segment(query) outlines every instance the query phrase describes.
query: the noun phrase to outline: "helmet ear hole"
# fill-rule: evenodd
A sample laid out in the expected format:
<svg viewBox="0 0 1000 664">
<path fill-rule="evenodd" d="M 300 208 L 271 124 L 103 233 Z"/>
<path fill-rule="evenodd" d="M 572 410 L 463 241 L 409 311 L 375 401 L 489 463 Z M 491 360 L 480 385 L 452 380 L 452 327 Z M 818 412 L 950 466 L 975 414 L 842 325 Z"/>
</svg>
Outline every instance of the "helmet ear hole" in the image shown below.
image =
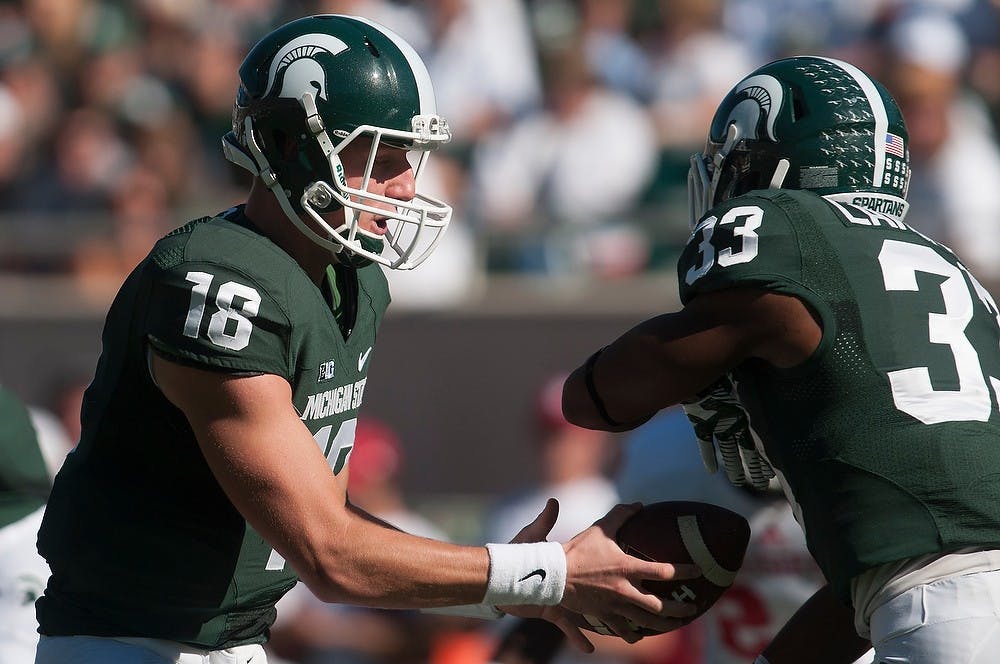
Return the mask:
<svg viewBox="0 0 1000 664">
<path fill-rule="evenodd" d="M 279 128 L 275 128 L 272 134 L 274 145 L 283 162 L 288 162 L 294 160 L 299 150 L 298 140 L 287 132 Z"/>
</svg>

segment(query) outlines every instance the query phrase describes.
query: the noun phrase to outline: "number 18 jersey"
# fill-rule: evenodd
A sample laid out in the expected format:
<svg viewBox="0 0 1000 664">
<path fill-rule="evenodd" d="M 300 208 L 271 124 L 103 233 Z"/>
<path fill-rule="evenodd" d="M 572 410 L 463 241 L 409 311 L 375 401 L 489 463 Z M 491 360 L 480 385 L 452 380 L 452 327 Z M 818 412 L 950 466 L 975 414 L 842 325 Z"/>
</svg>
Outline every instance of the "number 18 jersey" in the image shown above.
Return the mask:
<svg viewBox="0 0 1000 664">
<path fill-rule="evenodd" d="M 173 640 L 209 650 L 262 642 L 275 616 L 274 603 L 297 582 L 295 573 L 235 509 L 215 479 L 182 412 L 172 405 L 153 383 L 147 367 L 149 347 L 179 363 L 215 371 L 274 374 L 289 381 L 294 408 L 337 474 L 348 461 L 377 329 L 389 301 L 386 279 L 377 264 L 357 270 L 357 315 L 353 331 L 344 336 L 327 299 L 294 260 L 253 227 L 238 207 L 219 217 L 197 220 L 161 239 L 123 285 L 108 314 L 96 376 L 84 398 L 81 441 L 58 474 L 39 535 L 39 548 L 53 571 L 37 609 L 42 634 L 144 637 Z"/>
<path fill-rule="evenodd" d="M 948 249 L 917 233 L 892 216 L 871 211 L 859 201 L 829 200 L 805 191 L 761 191 L 741 196 L 716 207 L 695 229 L 680 259 L 678 273 L 682 302 L 687 303 L 701 293 L 737 286 L 756 287 L 800 297 L 822 323 L 822 341 L 812 357 L 796 368 L 783 370 L 749 359 L 732 372 L 768 459 L 780 474 L 804 529 L 809 549 L 830 582 L 847 601 L 851 579 L 865 570 L 895 560 L 966 547 L 1000 547 L 1000 321 L 995 301 Z"/>
</svg>

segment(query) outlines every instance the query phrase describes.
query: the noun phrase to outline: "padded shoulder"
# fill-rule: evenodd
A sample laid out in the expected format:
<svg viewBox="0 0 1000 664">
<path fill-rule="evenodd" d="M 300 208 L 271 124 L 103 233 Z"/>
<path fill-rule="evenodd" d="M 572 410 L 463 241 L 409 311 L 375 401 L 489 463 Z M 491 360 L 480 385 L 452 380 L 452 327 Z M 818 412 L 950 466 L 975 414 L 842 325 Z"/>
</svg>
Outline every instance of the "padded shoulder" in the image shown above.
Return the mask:
<svg viewBox="0 0 1000 664">
<path fill-rule="evenodd" d="M 145 331 L 154 347 L 161 352 L 177 359 L 224 369 L 272 373 L 288 377 L 292 374 L 290 341 L 292 321 L 303 297 L 316 297 L 315 288 L 295 261 L 265 237 L 250 229 L 221 218 L 206 218 L 182 227 L 159 242 L 151 254 L 151 299 Z"/>
<path fill-rule="evenodd" d="M 812 237 L 814 233 L 802 232 L 825 222 L 820 217 L 833 217 L 830 209 L 820 198 L 807 192 L 769 190 L 753 192 L 730 200 L 714 208 L 702 219 L 689 238 L 678 263 L 678 280 L 681 299 L 685 304 L 698 294 L 738 286 L 752 286 L 807 296 L 807 290 L 803 283 L 803 237 Z"/>
</svg>

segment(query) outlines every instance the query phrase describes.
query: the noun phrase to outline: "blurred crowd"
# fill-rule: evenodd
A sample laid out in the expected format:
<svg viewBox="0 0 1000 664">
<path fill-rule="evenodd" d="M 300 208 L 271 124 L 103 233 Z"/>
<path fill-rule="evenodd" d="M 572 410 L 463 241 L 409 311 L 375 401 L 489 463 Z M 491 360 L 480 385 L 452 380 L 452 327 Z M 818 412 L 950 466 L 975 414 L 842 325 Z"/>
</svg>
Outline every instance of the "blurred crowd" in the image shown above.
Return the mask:
<svg viewBox="0 0 1000 664">
<path fill-rule="evenodd" d="M 725 91 L 757 65 L 783 55 L 811 53 L 847 59 L 885 82 L 900 101 L 909 126 L 913 167 L 911 225 L 953 246 L 988 283 L 1000 277 L 1000 155 L 995 138 L 1000 108 L 1000 3 L 995 0 L 312 0 L 23 0 L 0 3 L 0 225 L 0 272 L 75 274 L 85 289 L 112 293 L 157 237 L 191 217 L 223 209 L 239 199 L 247 184 L 219 155 L 219 139 L 229 127 L 239 65 L 248 46 L 274 25 L 305 13 L 355 13 L 380 21 L 408 39 L 426 60 L 436 87 L 440 111 L 450 122 L 455 140 L 430 162 L 434 190 L 456 205 L 456 220 L 444 246 L 418 272 L 393 279 L 404 300 L 447 305 L 481 274 L 512 272 L 556 275 L 585 273 L 604 278 L 670 269 L 686 236 L 686 175 L 689 155 L 703 145 L 709 119 Z"/>
<path fill-rule="evenodd" d="M 900 103 L 910 131 L 910 225 L 951 246 L 996 293 L 1000 275 L 1000 0 L 19 0 L 0 0 L 0 273 L 70 276 L 98 301 L 112 294 L 157 238 L 192 217 L 223 210 L 244 197 L 247 183 L 221 156 L 220 138 L 229 128 L 239 65 L 248 47 L 277 24 L 308 13 L 351 13 L 372 18 L 402 34 L 424 58 L 455 140 L 429 161 L 430 190 L 455 205 L 455 222 L 437 252 L 413 274 L 390 274 L 395 301 L 433 307 L 458 302 L 483 275 L 505 273 L 616 278 L 671 269 L 688 232 L 686 204 L 688 156 L 703 146 L 709 121 L 721 98 L 741 77 L 764 62 L 786 55 L 812 53 L 849 60 L 885 83 Z M 499 501 L 483 524 L 482 540 L 506 541 L 553 494 L 567 505 L 557 535 L 568 538 L 619 500 L 697 497 L 722 504 L 719 491 L 696 466 L 683 476 L 699 485 L 653 496 L 640 490 L 646 477 L 664 487 L 662 470 L 648 450 L 619 456 L 606 438 L 565 424 L 547 384 L 538 395 L 538 482 Z M 508 627 L 429 619 L 424 615 L 325 607 L 300 591 L 289 597 L 274 633 L 274 657 L 313 664 L 399 662 L 484 663 Z M 352 464 L 352 500 L 390 522 L 431 537 L 449 537 L 408 505 L 399 484 L 403 447 L 392 430 L 374 421 L 361 426 Z M 610 639 L 588 663 L 692 664 L 722 642 L 753 652 L 764 632 L 756 602 L 753 617 L 740 606 L 726 607 L 725 625 L 751 625 L 729 640 L 707 627 L 626 651 Z M 73 442 L 79 434 L 79 405 L 86 380 L 73 375 L 55 390 L 49 426 Z M 791 520 L 763 503 L 745 507 L 747 517 L 772 518 L 776 557 L 803 548 L 784 528 Z M 677 424 L 655 436 L 695 450 L 686 421 Z M 730 595 L 745 600 L 756 588 Z"/>
<path fill-rule="evenodd" d="M 1000 0 L 19 0 L 0 0 L 0 273 L 71 276 L 98 300 L 113 293 L 158 237 L 193 217 L 224 209 L 244 197 L 247 182 L 221 157 L 220 138 L 229 128 L 239 65 L 249 45 L 279 23 L 309 13 L 355 13 L 386 24 L 413 44 L 430 68 L 440 111 L 453 129 L 454 140 L 428 163 L 433 192 L 456 205 L 453 227 L 432 258 L 412 274 L 389 274 L 396 301 L 443 307 L 461 299 L 483 274 L 520 273 L 617 278 L 670 269 L 687 235 L 686 182 L 689 155 L 702 148 L 711 114 L 730 87 L 758 65 L 784 55 L 811 53 L 849 60 L 885 83 L 900 103 L 911 134 L 910 225 L 950 245 L 990 287 L 1000 283 Z M 506 627 L 430 620 L 426 616 L 320 606 L 305 592 L 290 596 L 274 634 L 275 659 L 317 664 L 422 661 L 440 664 L 485 662 Z M 620 499 L 691 498 L 696 490 L 653 496 L 636 489 L 648 474 L 662 488 L 662 470 L 647 451 L 618 458 L 605 438 L 566 425 L 547 385 L 538 396 L 538 483 L 500 501 L 484 523 L 482 538 L 503 541 L 553 494 L 566 504 L 560 537 L 569 537 Z M 449 536 L 408 506 L 398 483 L 403 449 L 392 430 L 372 421 L 359 429 L 351 476 L 351 499 L 390 522 L 431 537 Z M 764 629 L 756 613 L 737 639 L 692 632 L 626 652 L 609 640 L 589 662 L 691 664 L 724 640 L 753 651 Z M 52 426 L 76 441 L 83 378 L 56 389 Z M 687 425 L 675 419 L 666 437 L 694 450 Z M 775 525 L 776 557 L 802 545 Z M 694 468 L 683 477 L 699 482 L 697 490 L 721 490 Z M 727 625 L 740 624 L 742 607 L 728 607 Z M 722 503 L 716 492 L 700 498 Z M 745 514 L 766 514 L 754 505 Z"/>
</svg>

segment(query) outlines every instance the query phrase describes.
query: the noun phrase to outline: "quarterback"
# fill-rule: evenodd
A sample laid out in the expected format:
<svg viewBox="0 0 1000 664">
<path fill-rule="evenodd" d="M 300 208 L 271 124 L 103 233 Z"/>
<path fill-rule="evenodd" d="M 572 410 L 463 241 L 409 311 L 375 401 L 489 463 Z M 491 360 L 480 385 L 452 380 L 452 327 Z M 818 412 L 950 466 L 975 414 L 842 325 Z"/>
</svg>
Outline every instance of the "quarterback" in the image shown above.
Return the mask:
<svg viewBox="0 0 1000 664">
<path fill-rule="evenodd" d="M 758 663 L 851 662 L 873 645 L 877 662 L 921 664 L 986 664 L 1000 649 L 1000 320 L 994 299 L 949 249 L 907 227 L 908 138 L 901 112 L 883 86 L 847 62 L 808 56 L 777 60 L 749 74 L 725 97 L 713 118 L 705 151 L 693 157 L 689 181 L 692 233 L 677 265 L 682 310 L 645 320 L 594 354 L 566 380 L 563 398 L 566 417 L 579 425 L 618 431 L 632 429 L 666 406 L 682 402 L 695 425 L 708 469 L 717 469 L 715 443 L 730 479 L 763 487 L 776 474 L 826 582 L 798 611 L 759 656 Z"/>
<path fill-rule="evenodd" d="M 452 208 L 417 189 L 427 155 L 450 138 L 447 123 L 437 115 L 428 73 L 413 49 L 394 33 L 365 19 L 334 15 L 302 17 L 273 31 L 253 47 L 242 64 L 231 132 L 222 140 L 226 157 L 255 176 L 245 204 L 189 223 L 163 237 L 123 284 L 107 316 L 97 373 L 83 401 L 81 441 L 58 474 L 39 534 L 39 549 L 52 571 L 37 607 L 40 628 L 37 664 L 131 662 L 265 662 L 263 649 L 278 599 L 300 579 L 323 601 L 392 608 L 466 607 L 460 610 L 496 616 L 498 605 L 519 616 L 549 618 L 585 651 L 590 643 L 569 621 L 569 610 L 595 614 L 626 632 L 624 616 L 659 629 L 675 628 L 688 608 L 641 592 L 642 579 L 689 577 L 699 572 L 691 567 L 653 563 L 625 555 L 609 536 L 637 507 L 621 505 L 565 545 L 544 540 L 559 507 L 553 502 L 510 543 L 465 547 L 403 534 L 351 505 L 345 490 L 355 427 L 389 294 L 383 270 L 415 268 L 434 248 L 449 223 Z"/>
</svg>

